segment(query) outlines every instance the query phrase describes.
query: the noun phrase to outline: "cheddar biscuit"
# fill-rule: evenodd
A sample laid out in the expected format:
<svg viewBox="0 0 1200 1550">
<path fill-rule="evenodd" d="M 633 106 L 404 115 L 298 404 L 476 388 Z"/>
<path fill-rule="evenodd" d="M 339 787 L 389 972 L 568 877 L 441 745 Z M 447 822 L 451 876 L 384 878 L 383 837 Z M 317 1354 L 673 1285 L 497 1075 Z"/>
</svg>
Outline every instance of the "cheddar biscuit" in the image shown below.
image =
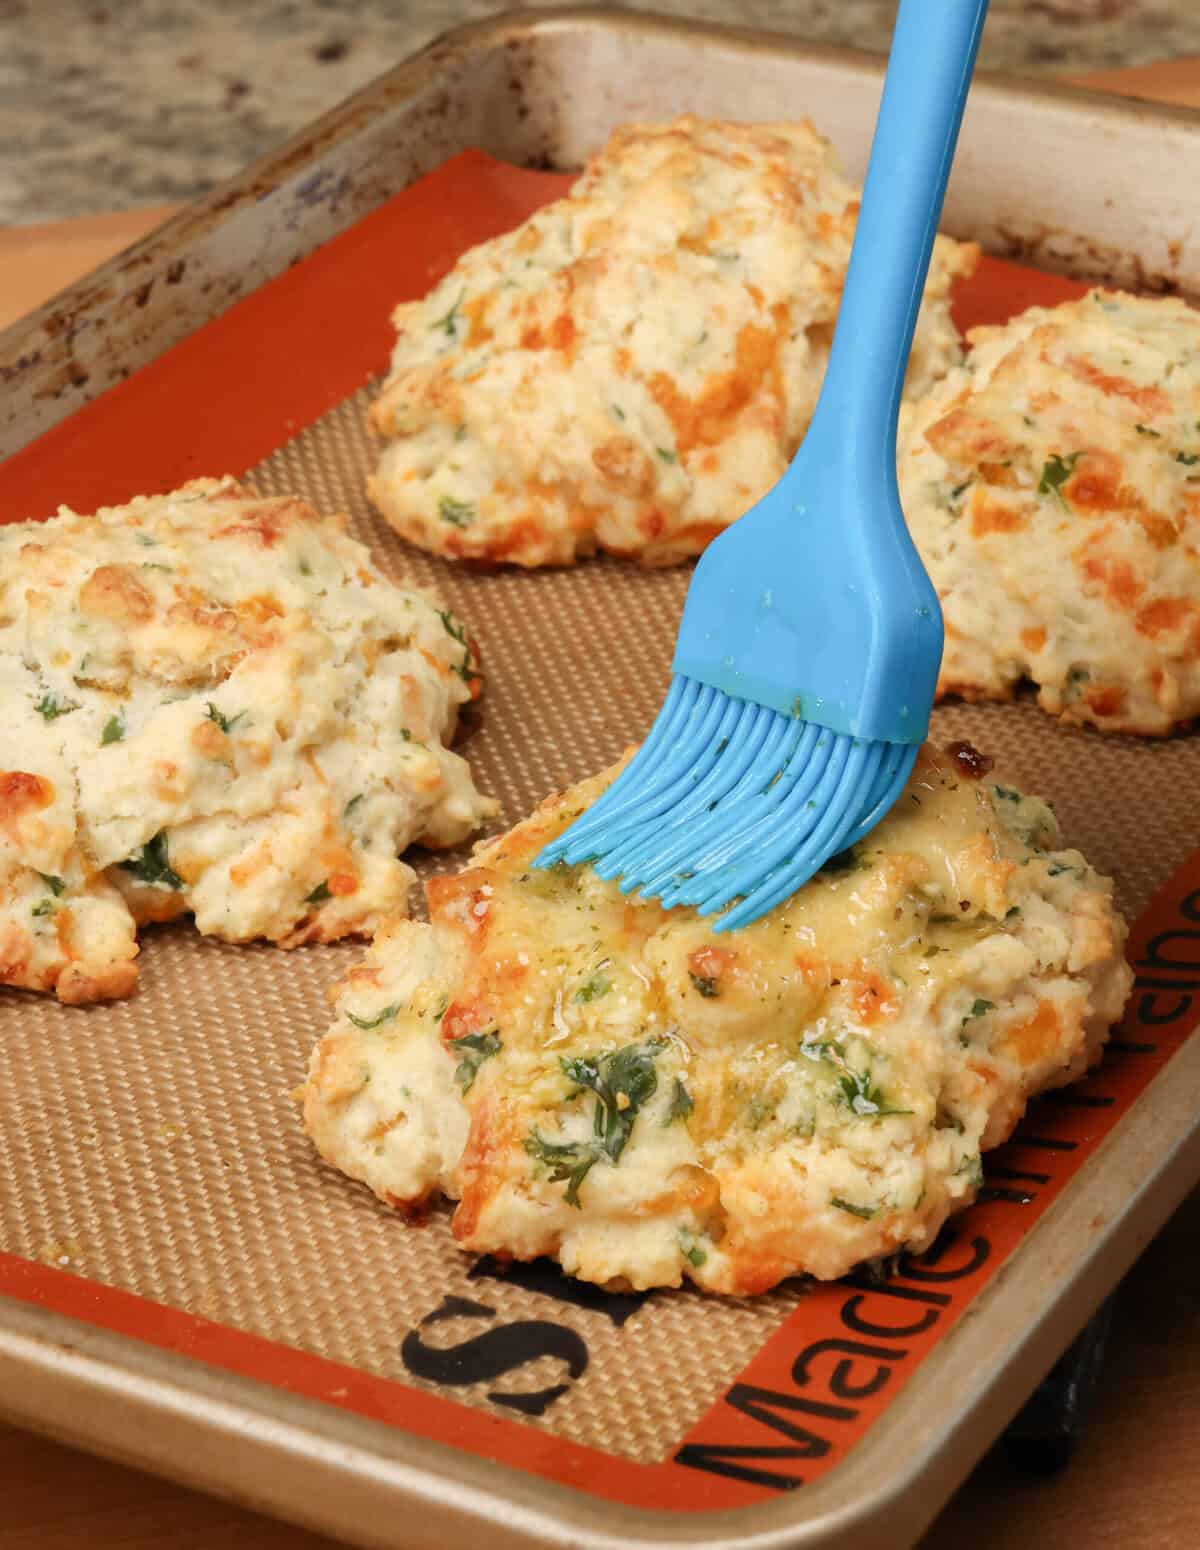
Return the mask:
<svg viewBox="0 0 1200 1550">
<path fill-rule="evenodd" d="M 371 411 L 371 423 L 388 441 L 368 490 L 375 505 L 402 537 L 442 555 L 531 566 L 563 564 L 599 549 L 654 565 L 672 564 L 696 553 L 778 481 L 809 424 L 826 364 L 858 208 L 858 191 L 840 175 L 832 147 L 806 122 L 757 126 L 684 117 L 671 124 L 620 128 L 570 192 L 511 232 L 468 251 L 428 296 L 395 309 L 396 342 L 389 375 Z M 974 268 L 978 248 L 938 237 L 909 370 L 908 391 L 919 394 L 962 357 L 949 312 L 950 281 Z"/>
<path fill-rule="evenodd" d="M 371 931 L 382 917 L 403 910 L 413 873 L 397 856 L 412 841 L 448 846 L 464 839 L 496 806 L 477 792 L 465 761 L 447 749 L 460 706 L 479 690 L 478 661 L 461 622 L 426 597 L 394 585 L 374 566 L 366 549 L 298 499 L 259 497 L 229 481 L 197 480 L 176 492 L 81 516 L 64 509 L 51 521 L 0 527 L 0 697 L 7 737 L 0 759 L 0 984 L 56 991 L 66 1001 L 126 995 L 136 984 L 134 925 L 191 912 L 200 931 L 235 943 L 263 937 L 286 946 Z"/>
<path fill-rule="evenodd" d="M 902 499 L 911 531 L 942 599 L 947 635 L 939 689 L 974 699 L 1007 699 L 1022 679 L 1034 682 L 1042 708 L 1065 721 L 1121 732 L 1164 735 L 1200 713 L 1200 555 L 1195 536 L 1200 518 L 1200 313 L 1180 301 L 1094 291 L 1082 299 L 1050 309 L 1034 308 L 1004 326 L 973 329 L 968 360 L 904 414 L 899 460 Z"/>
<path fill-rule="evenodd" d="M 1032 1093 L 1076 1078 L 1096 1059 L 1131 985 L 1110 886 L 1076 851 L 1058 849 L 1054 817 L 1044 802 L 979 777 L 986 764 L 963 744 L 945 753 L 924 749 L 901 801 L 868 838 L 757 923 L 719 938 L 695 912 L 627 898 L 585 866 L 530 870 L 532 858 L 607 786 L 614 770 L 554 798 L 505 836 L 482 845 L 467 871 L 428 884 L 431 924 L 393 920 L 337 991 L 335 1023 L 313 1052 L 304 1098 L 306 1126 L 324 1158 L 401 1209 L 443 1193 L 458 1202 L 452 1229 L 465 1249 L 525 1259 L 551 1255 L 571 1274 L 596 1283 L 644 1288 L 690 1281 L 713 1293 L 756 1294 L 797 1273 L 836 1278 L 861 1261 L 928 1244 L 947 1216 L 972 1201 L 981 1183 L 981 1153 L 1008 1137 Z"/>
</svg>

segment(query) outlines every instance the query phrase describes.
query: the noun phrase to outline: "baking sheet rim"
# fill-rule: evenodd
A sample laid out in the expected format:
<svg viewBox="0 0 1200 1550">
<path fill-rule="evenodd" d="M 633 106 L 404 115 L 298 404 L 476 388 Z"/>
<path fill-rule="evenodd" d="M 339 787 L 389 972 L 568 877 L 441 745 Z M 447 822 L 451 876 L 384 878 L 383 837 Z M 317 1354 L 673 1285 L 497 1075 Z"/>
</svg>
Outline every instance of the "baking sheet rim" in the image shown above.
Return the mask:
<svg viewBox="0 0 1200 1550">
<path fill-rule="evenodd" d="M 958 1324 L 923 1361 L 889 1408 L 839 1467 L 798 1494 L 738 1509 L 688 1516 L 619 1506 L 373 1421 L 49 1312 L 6 1300 L 0 1311 L 0 1357 L 45 1383 L 90 1388 L 98 1407 L 92 1427 L 69 1424 L 35 1383 L 0 1400 L 9 1415 L 129 1461 L 147 1463 L 147 1453 L 132 1444 L 118 1449 L 102 1407 L 105 1396 L 157 1414 L 172 1413 L 196 1435 L 224 1438 L 229 1459 L 262 1453 L 278 1462 L 292 1457 L 308 1479 L 318 1467 L 324 1478 L 421 1500 L 443 1516 L 451 1512 L 463 1533 L 439 1542 L 463 1544 L 483 1520 L 494 1534 L 497 1503 L 504 1504 L 506 1540 L 571 1545 L 703 1544 L 751 1547 L 807 1543 L 867 1545 L 866 1534 L 888 1514 L 886 1544 L 893 1546 L 899 1513 L 919 1532 L 1000 1425 L 1161 1223 L 1200 1165 L 1200 1117 L 1186 1112 L 1177 1090 L 1200 1085 L 1200 1041 L 1192 1039 L 1155 1078 Z M 265 1485 L 236 1484 L 242 1472 L 199 1472 L 189 1464 L 188 1432 L 151 1438 L 153 1468 L 334 1533 L 371 1532 L 369 1512 L 303 1512 L 269 1473 Z M 553 11 L 507 13 L 447 34 L 397 70 L 415 69 L 441 46 L 504 35 L 517 24 L 549 31 L 564 21 L 593 20 L 682 32 L 682 24 L 590 6 Z M 1039 1317 L 997 1350 L 987 1328 L 994 1303 L 1015 1308 L 1047 1278 L 1053 1256 L 1039 1254 L 1065 1216 L 1069 1225 L 1059 1244 L 1078 1238 L 1089 1244 L 1065 1284 L 1046 1297 Z M 957 1408 L 947 1405 L 884 1490 L 874 1481 L 854 1499 L 864 1474 L 878 1469 L 878 1455 L 907 1434 L 903 1424 L 931 1388 L 946 1389 L 946 1368 L 959 1371 Z M 1108 1177 L 1141 1181 L 1102 1230 L 1093 1232 L 1083 1220 L 1089 1195 L 1104 1195 Z M 1150 1171 L 1138 1172 L 1142 1143 L 1155 1150 L 1165 1128 L 1161 1108 L 1174 1123 L 1170 1148 Z M 712 27 L 712 34 L 770 45 L 781 38 L 737 27 Z M 915 1500 L 918 1485 L 936 1478 L 941 1484 L 928 1511 Z M 810 55 L 869 65 L 869 56 L 816 48 Z M 247 1412 L 268 1435 L 247 1437 Z M 194 228 L 184 215 L 170 229 L 179 236 Z M 991 1352 L 985 1361 L 970 1355 L 981 1342 Z"/>
</svg>

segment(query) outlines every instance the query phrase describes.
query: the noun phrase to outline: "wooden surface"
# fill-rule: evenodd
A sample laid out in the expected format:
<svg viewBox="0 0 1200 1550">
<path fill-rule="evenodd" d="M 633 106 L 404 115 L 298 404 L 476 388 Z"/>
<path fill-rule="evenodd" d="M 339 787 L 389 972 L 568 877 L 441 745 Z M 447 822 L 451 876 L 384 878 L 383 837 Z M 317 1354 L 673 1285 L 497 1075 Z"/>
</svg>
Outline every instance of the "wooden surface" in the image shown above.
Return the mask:
<svg viewBox="0 0 1200 1550">
<path fill-rule="evenodd" d="M 0 229 L 0 329 L 8 325 L 136 241 L 175 212 L 177 206 L 160 206 L 59 223 Z"/>
<path fill-rule="evenodd" d="M 1196 1550 L 1200 1543 L 1200 1222 L 1200 1191 L 1183 1206 L 1125 1281 L 1099 1393 L 1078 1452 L 1066 1469 L 1046 1480 L 1017 1474 L 999 1450 L 984 1461 L 947 1507 L 920 1546 L 926 1550 L 1058 1550 L 1069 1543 L 1093 1550 Z M 334 1550 L 333 1542 L 13 1429 L 0 1426 L 0 1550 L 210 1550 L 227 1543 L 245 1550 Z M 159 208 L 63 224 L 0 231 L 0 328 L 163 221 L 171 210 Z M 1093 76 L 1086 83 L 1136 96 L 1200 106 L 1200 59 Z"/>
</svg>

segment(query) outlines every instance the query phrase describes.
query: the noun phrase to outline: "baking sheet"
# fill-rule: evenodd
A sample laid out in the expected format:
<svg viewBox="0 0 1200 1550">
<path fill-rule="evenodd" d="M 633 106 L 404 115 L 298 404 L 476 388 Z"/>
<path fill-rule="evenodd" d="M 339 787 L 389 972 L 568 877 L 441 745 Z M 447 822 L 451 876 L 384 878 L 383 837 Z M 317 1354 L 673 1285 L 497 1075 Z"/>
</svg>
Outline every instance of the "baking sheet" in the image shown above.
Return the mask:
<svg viewBox="0 0 1200 1550">
<path fill-rule="evenodd" d="M 916 1386 L 960 1317 L 1088 1158 L 1189 1028 L 1185 994 L 1148 990 L 1152 1032 L 1130 1025 L 1110 1059 L 1076 1097 L 1042 1104 L 989 1167 L 990 1196 L 938 1248 L 886 1286 L 790 1287 L 755 1302 L 714 1302 L 689 1291 L 615 1300 L 573 1288 L 550 1269 L 501 1277 L 460 1255 L 439 1212 L 411 1230 L 362 1190 L 316 1163 L 287 1097 L 326 1018 L 323 993 L 358 949 L 224 948 L 176 926 L 145 934 L 142 989 L 132 1002 L 78 1012 L 14 992 L 0 992 L 0 1288 L 23 1300 L 191 1354 L 600 1497 L 698 1521 L 811 1485 L 885 1422 L 906 1381 Z M 368 512 L 360 489 L 375 452 L 363 428 L 364 377 L 386 357 L 388 306 L 424 289 L 464 242 L 504 228 L 563 184 L 471 156 L 454 162 L 0 469 L 0 509 L 6 517 L 43 514 L 63 495 L 83 508 L 200 473 L 242 470 L 264 490 L 296 489 L 327 510 L 343 507 L 392 573 L 435 583 L 482 639 L 490 688 L 466 749 L 511 822 L 548 790 L 596 769 L 647 726 L 662 696 L 686 571 L 642 573 L 609 561 L 538 575 L 460 571 L 403 546 Z M 1016 779 L 1054 796 L 1069 839 L 1120 879 L 1123 906 L 1138 912 L 1195 841 L 1200 740 L 1146 744 L 1060 729 L 1029 705 L 939 710 L 934 734 L 966 736 L 1000 755 Z M 994 265 L 966 307 L 991 314 L 1017 278 Z M 1186 931 L 1200 877 L 1187 872 L 1168 900 Z M 336 352 L 310 320 L 337 314 Z M 807 1493 L 793 1497 L 793 1525 L 812 1524 Z M 857 1364 L 849 1380 L 829 1353 Z M 1174 960 L 1157 975 L 1181 983 Z"/>
</svg>

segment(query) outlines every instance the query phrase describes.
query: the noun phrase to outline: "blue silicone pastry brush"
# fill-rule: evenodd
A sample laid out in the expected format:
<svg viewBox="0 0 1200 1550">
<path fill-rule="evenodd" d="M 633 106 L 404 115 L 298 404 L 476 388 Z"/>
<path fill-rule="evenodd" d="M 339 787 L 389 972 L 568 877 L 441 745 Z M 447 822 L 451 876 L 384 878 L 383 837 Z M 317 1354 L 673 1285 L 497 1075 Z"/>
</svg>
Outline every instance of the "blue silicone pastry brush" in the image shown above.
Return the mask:
<svg viewBox="0 0 1200 1550">
<path fill-rule="evenodd" d="M 777 486 L 709 546 L 692 576 L 677 640 L 671 689 L 640 751 L 601 798 L 540 854 L 535 866 L 591 861 L 601 878 L 620 877 L 622 890 L 720 915 L 713 930 L 731 930 L 763 915 L 876 825 L 898 799 L 928 728 L 943 640 L 939 601 L 906 530 L 896 481 L 896 425 L 902 386 L 936 229 L 988 0 L 901 0 L 837 325 L 818 405 L 799 452 Z"/>
</svg>

